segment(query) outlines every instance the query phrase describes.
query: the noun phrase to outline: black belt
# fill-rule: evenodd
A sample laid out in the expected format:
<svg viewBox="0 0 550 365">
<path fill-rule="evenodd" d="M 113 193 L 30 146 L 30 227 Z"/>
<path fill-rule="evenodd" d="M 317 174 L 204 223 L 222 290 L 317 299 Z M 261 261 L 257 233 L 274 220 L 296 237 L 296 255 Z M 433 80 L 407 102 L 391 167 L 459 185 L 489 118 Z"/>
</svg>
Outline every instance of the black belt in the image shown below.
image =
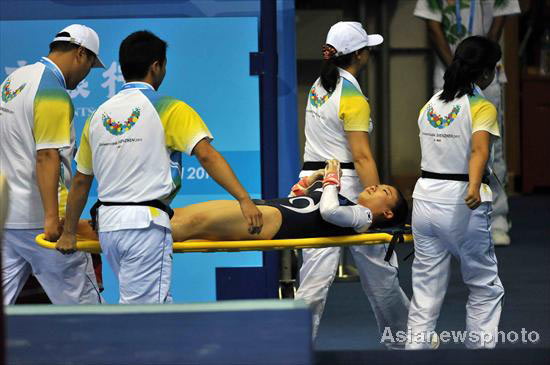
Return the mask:
<svg viewBox="0 0 550 365">
<path fill-rule="evenodd" d="M 469 175 L 467 174 L 442 174 L 430 172 L 422 170 L 421 173 L 421 177 L 424 178 L 444 180 L 448 180 L 459 181 L 469 182 Z M 489 184 L 489 179 L 488 175 L 484 175 L 482 178 L 482 183 L 487 184 Z"/>
<path fill-rule="evenodd" d="M 309 162 L 304 162 L 302 170 L 309 171 L 324 169 L 326 166 L 326 162 L 317 162 L 307 161 Z M 340 163 L 341 170 L 342 169 L 355 169 L 354 163 L 352 162 L 342 162 L 344 163 Z"/>
<path fill-rule="evenodd" d="M 154 200 L 142 202 L 104 202 L 97 200 L 90 210 L 92 228 L 97 231 L 98 228 L 97 223 L 97 209 L 101 206 L 147 206 L 159 209 L 167 213 L 170 219 L 173 217 L 174 213 L 173 209 L 171 209 L 169 205 L 164 204 L 161 200 Z"/>
</svg>

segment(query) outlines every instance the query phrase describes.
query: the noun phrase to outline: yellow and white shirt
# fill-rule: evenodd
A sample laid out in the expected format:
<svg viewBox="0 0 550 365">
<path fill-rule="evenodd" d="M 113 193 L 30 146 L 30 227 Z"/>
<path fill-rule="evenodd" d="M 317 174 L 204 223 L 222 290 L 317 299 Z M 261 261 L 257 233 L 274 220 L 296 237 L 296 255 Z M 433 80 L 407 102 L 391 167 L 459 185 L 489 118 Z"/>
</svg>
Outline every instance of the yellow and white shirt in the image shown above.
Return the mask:
<svg viewBox="0 0 550 365">
<path fill-rule="evenodd" d="M 14 203 L 10 204 L 5 227 L 9 229 L 37 229 L 43 227 L 44 214 L 36 178 L 36 151 L 43 149 L 59 149 L 61 158 L 60 193 L 64 198 L 71 178 L 71 165 L 75 134 L 73 124 L 74 108 L 70 97 L 65 89 L 65 81 L 63 75 L 55 63 L 44 57 L 37 63 L 19 68 L 7 77 L 1 85 L 0 118 L 0 169 L 7 177 L 10 190 L 10 198 Z M 60 204 L 60 215 L 64 214 L 64 200 Z"/>
<path fill-rule="evenodd" d="M 306 140 L 304 154 L 304 161 L 324 161 L 335 158 L 341 162 L 352 162 L 353 159 L 345 132 L 356 131 L 372 132 L 373 126 L 370 116 L 370 107 L 367 99 L 363 94 L 355 77 L 339 67 L 340 76 L 334 91 L 329 94 L 323 87 L 319 77 L 313 85 L 308 96 L 305 119 L 305 132 Z M 343 175 L 354 176 L 358 175 L 355 170 L 343 169 Z"/>
<path fill-rule="evenodd" d="M 418 120 L 420 142 L 422 155 L 421 164 L 421 170 L 441 174 L 468 174 L 471 151 L 471 142 L 472 134 L 478 131 L 486 131 L 495 137 L 500 137 L 497 119 L 497 111 L 493 104 L 485 99 L 480 89 L 476 86 L 473 96 L 465 95 L 450 102 L 446 103 L 439 99 L 441 91 L 436 93 L 421 110 Z M 412 198 L 446 204 L 465 204 L 464 199 L 466 195 L 468 182 L 421 178 L 417 181 Z M 492 194 L 488 185 L 481 183 L 480 194 L 483 202 L 492 200 Z M 490 165 L 491 156 L 487 164 Z"/>
<path fill-rule="evenodd" d="M 141 82 L 132 82 L 124 85 L 121 91 L 99 107 L 86 123 L 83 132 L 80 147 L 76 158 L 78 171 L 84 174 L 96 176 L 98 183 L 98 199 L 105 202 L 141 202 L 159 199 L 168 205 L 181 186 L 181 152 L 191 154 L 196 144 L 204 138 L 212 139 L 210 132 L 200 117 L 190 106 L 179 100 L 159 94 L 149 84 Z M 103 232 L 130 229 L 147 228 L 152 222 L 170 229 L 169 215 L 159 209 L 142 206 L 101 206 L 98 211 L 99 230 Z"/>
</svg>

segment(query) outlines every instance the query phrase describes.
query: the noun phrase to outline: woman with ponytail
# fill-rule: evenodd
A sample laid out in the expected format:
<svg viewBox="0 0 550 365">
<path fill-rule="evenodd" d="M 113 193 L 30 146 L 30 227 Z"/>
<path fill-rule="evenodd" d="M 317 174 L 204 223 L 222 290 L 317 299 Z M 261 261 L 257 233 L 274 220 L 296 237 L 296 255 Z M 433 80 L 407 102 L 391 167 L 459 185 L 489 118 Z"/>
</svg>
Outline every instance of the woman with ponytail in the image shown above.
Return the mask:
<svg viewBox="0 0 550 365">
<path fill-rule="evenodd" d="M 372 130 L 372 123 L 370 119 L 370 107 L 367 99 L 363 94 L 357 80 L 359 73 L 367 66 L 370 47 L 383 43 L 383 37 L 377 34 L 369 35 L 359 22 L 340 22 L 330 27 L 325 44 L 321 48 L 323 61 L 320 76 L 313 85 L 308 96 L 305 120 L 305 134 L 306 138 L 303 170 L 299 177 L 310 175 L 313 171 L 324 168 L 326 160 L 335 159 L 341 162 L 342 173 L 340 194 L 355 203 L 360 193 L 367 187 L 380 184 L 376 165 L 369 146 L 369 134 Z M 384 261 L 385 245 L 364 245 L 350 248 L 362 282 L 364 290 L 369 299 L 381 333 L 389 327 L 393 332 L 406 329 L 409 300 L 400 288 L 397 274 L 397 260 L 394 254 L 389 263 Z M 313 314 L 313 334 L 315 338 L 323 311 L 329 288 L 337 272 L 341 251 L 340 247 L 319 249 L 303 249 L 303 263 L 300 270 L 300 285 L 295 297 L 310 303 Z M 399 347 L 403 348 L 403 344 L 388 343 L 388 347 Z"/>
<path fill-rule="evenodd" d="M 498 276 L 497 263 L 490 231 L 490 217 L 492 209 L 492 192 L 488 185 L 488 169 L 492 140 L 499 137 L 499 132 L 496 108 L 484 96 L 482 91 L 492 82 L 495 75 L 495 66 L 502 54 L 498 43 L 480 36 L 465 38 L 458 46 L 452 62 L 445 72 L 443 90 L 435 94 L 421 110 L 418 121 L 422 157 L 421 164 L 422 176 L 416 184 L 413 195 L 412 227 L 415 246 L 415 257 L 412 268 L 413 297 L 410 308 L 408 322 L 412 342 L 407 343 L 407 348 L 414 349 L 430 348 L 437 337 L 434 332 L 449 280 L 451 255 L 459 261 L 463 281 L 470 291 L 466 307 L 466 330 L 465 345 L 469 348 L 491 348 L 495 347 L 504 289 Z"/>
</svg>

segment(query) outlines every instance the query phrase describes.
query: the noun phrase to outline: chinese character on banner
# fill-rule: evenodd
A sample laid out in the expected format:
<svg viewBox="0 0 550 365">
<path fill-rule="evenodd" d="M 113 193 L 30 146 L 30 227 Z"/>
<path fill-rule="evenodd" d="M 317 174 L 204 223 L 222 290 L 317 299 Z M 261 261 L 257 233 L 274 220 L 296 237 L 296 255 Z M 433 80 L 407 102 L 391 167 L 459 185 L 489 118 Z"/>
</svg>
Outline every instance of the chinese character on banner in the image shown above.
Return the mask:
<svg viewBox="0 0 550 365">
<path fill-rule="evenodd" d="M 108 88 L 108 99 L 115 95 L 116 91 L 116 82 L 124 83 L 124 79 L 122 75 L 120 66 L 117 62 L 113 61 L 110 66 L 106 71 L 101 74 L 106 80 L 101 85 L 102 88 Z"/>
<path fill-rule="evenodd" d="M 73 99 L 80 95 L 84 98 L 86 98 L 90 95 L 90 91 L 88 88 L 88 81 L 84 79 L 77 86 L 74 90 L 69 90 L 69 94 L 72 99 Z"/>
<path fill-rule="evenodd" d="M 7 67 L 9 66 L 4 67 L 6 75 L 8 75 L 10 74 L 19 68 L 24 66 L 27 65 L 27 61 L 25 60 L 18 60 L 17 62 L 17 66 L 15 67 Z"/>
</svg>

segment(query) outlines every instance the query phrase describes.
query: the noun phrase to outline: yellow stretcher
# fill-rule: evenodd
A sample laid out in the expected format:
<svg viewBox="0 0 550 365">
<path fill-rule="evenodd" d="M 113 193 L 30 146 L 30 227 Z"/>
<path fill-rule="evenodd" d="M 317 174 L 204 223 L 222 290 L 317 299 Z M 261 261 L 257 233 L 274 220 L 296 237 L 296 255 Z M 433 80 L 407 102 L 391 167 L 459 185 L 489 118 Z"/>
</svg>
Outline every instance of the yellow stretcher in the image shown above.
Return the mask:
<svg viewBox="0 0 550 365">
<path fill-rule="evenodd" d="M 390 243 L 394 235 L 393 233 L 381 232 L 369 233 L 344 236 L 322 237 L 293 239 L 263 240 L 223 241 L 194 241 L 174 242 L 173 247 L 174 253 L 198 252 L 222 252 L 255 251 L 310 248 L 319 248 L 335 246 L 369 245 Z M 101 249 L 98 240 L 79 240 L 77 243 L 77 250 L 93 253 L 100 253 Z M 55 242 L 46 241 L 43 234 L 36 236 L 36 242 L 41 246 L 50 249 L 55 249 Z M 398 232 L 403 238 L 403 242 L 412 242 L 413 238 L 409 230 Z"/>
</svg>

